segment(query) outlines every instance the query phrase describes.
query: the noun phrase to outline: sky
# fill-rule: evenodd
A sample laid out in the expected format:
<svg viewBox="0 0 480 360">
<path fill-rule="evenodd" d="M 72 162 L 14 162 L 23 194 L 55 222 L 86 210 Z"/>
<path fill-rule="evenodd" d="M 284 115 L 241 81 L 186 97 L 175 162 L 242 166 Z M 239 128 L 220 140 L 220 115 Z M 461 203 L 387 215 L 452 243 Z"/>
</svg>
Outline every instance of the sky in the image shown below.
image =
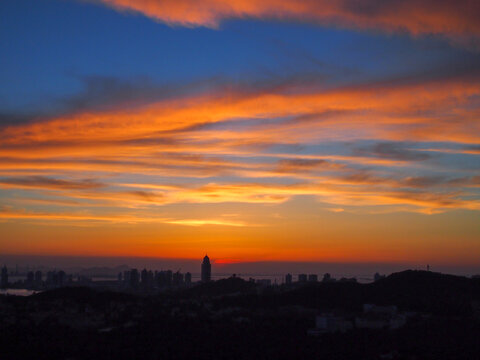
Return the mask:
<svg viewBox="0 0 480 360">
<path fill-rule="evenodd" d="M 0 255 L 15 256 L 131 257 L 173 259 L 201 259 L 207 252 L 216 266 L 251 263 L 267 265 L 280 262 L 431 265 L 480 271 L 480 3 L 473 0 L 361 0 L 261 0 L 2 0 L 0 10 Z"/>
</svg>

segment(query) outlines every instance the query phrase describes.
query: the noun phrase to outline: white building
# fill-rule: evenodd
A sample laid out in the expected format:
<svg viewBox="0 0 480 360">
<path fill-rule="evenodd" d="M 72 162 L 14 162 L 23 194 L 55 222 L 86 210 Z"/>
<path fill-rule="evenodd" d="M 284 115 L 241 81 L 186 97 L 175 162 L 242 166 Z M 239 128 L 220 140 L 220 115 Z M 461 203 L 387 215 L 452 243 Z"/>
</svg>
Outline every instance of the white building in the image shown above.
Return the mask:
<svg viewBox="0 0 480 360">
<path fill-rule="evenodd" d="M 315 322 L 316 326 L 314 329 L 310 329 L 308 332 L 309 335 L 319 335 L 324 333 L 345 332 L 353 328 L 353 323 L 350 321 L 343 319 L 345 318 L 335 316 L 331 313 L 316 315 L 316 320 Z"/>
</svg>

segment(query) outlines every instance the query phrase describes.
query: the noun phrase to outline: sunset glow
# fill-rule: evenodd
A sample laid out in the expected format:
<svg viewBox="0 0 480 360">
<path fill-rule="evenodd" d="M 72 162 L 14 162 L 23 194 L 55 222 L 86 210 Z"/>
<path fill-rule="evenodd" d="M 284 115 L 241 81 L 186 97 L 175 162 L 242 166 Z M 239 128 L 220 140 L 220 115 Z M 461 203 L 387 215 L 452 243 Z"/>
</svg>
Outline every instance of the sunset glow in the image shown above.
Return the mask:
<svg viewBox="0 0 480 360">
<path fill-rule="evenodd" d="M 480 249 L 480 4 L 467 1 L 405 1 L 383 6 L 377 1 L 354 2 L 350 1 L 201 1 L 121 0 L 75 1 L 39 1 L 9 0 L 1 3 L 0 61 L 0 253 L 8 254 L 119 256 L 201 259 L 207 251 L 215 265 L 260 261 L 379 262 L 478 266 Z M 87 21 L 92 27 L 84 33 L 77 32 L 75 25 Z M 70 24 L 63 19 L 71 14 L 76 14 Z M 56 34 L 48 39 L 41 35 L 48 32 Z M 29 31 L 19 30 L 26 23 Z"/>
</svg>

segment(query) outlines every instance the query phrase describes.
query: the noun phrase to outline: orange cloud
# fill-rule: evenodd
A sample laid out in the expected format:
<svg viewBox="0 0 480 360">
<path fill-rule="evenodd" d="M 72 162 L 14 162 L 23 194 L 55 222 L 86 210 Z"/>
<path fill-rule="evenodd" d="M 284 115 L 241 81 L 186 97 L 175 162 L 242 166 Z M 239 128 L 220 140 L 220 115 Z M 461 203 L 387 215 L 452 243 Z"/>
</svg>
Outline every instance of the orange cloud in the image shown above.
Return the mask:
<svg viewBox="0 0 480 360">
<path fill-rule="evenodd" d="M 121 223 L 125 224 L 150 223 L 158 223 L 191 226 L 195 227 L 208 225 L 223 226 L 243 227 L 252 225 L 242 221 L 238 221 L 219 219 L 173 219 L 169 218 L 141 216 L 132 214 L 120 215 L 121 214 L 110 215 L 106 215 L 79 213 L 69 213 L 63 212 L 59 213 L 47 212 L 37 212 L 17 210 L 7 209 L 0 209 L 0 220 L 5 220 L 7 219 L 14 220 L 53 221 L 98 222 Z"/>
<path fill-rule="evenodd" d="M 293 142 L 301 137 L 304 142 L 322 135 L 339 138 L 379 138 L 395 140 L 457 141 L 475 144 L 479 142 L 479 123 L 476 119 L 477 113 L 468 107 L 470 99 L 480 94 L 479 81 L 458 78 L 446 80 L 403 85 L 383 85 L 343 88 L 334 90 L 291 94 L 264 92 L 245 94 L 237 92 L 164 101 L 134 109 L 92 113 L 87 112 L 22 126 L 11 126 L 0 131 L 3 139 L 0 149 L 3 156 L 18 154 L 18 149 L 31 156 L 39 153 L 52 154 L 59 148 L 68 148 L 66 155 L 92 155 L 101 147 L 103 156 L 118 154 L 119 146 L 125 154 L 150 148 L 170 149 L 194 143 L 206 147 L 212 146 L 210 141 L 224 143 L 226 147 L 259 142 L 264 143 L 277 142 L 279 136 L 289 135 L 285 140 Z M 246 133 L 230 130 L 212 130 L 194 131 L 201 125 L 233 121 L 247 118 L 258 121 L 259 125 Z M 274 125 L 262 124 L 261 119 L 296 117 L 310 114 L 312 121 L 293 121 Z M 331 110 L 349 110 L 346 114 L 315 121 L 315 114 Z M 455 115 L 459 119 L 453 123 L 444 113 Z"/>
<path fill-rule="evenodd" d="M 244 222 L 238 221 L 231 221 L 219 219 L 183 219 L 179 220 L 169 220 L 165 221 L 166 223 L 178 225 L 193 226 L 214 225 L 227 226 L 240 227 L 247 226 Z"/>
<path fill-rule="evenodd" d="M 260 204 L 279 204 L 300 195 L 314 196 L 324 203 L 345 207 L 350 206 L 358 207 L 367 206 L 394 206 L 393 210 L 410 211 L 426 213 L 437 213 L 452 209 L 459 209 L 480 210 L 480 203 L 479 199 L 463 199 L 468 193 L 462 191 L 434 192 L 430 189 L 420 189 L 414 184 L 409 190 L 407 185 L 411 180 L 400 181 L 378 178 L 349 178 L 345 179 L 325 177 L 322 182 L 311 182 L 288 185 L 282 185 L 270 183 L 247 183 L 219 184 L 211 183 L 198 187 L 193 186 L 172 188 L 160 194 L 156 192 L 140 190 L 132 191 L 63 193 L 65 197 L 77 200 L 93 200 L 106 207 L 114 205 L 126 208 L 144 208 L 150 213 L 149 207 L 180 203 L 187 204 L 243 203 Z M 163 221 L 174 224 L 195 225 L 202 225 L 209 223 L 196 220 L 173 220 Z M 156 185 L 146 184 L 128 184 L 129 187 L 152 189 Z M 226 225 L 241 226 L 242 222 L 220 220 Z M 79 202 L 70 205 L 84 207 L 89 204 Z M 219 220 L 208 220 L 212 224 L 220 224 Z"/>
<path fill-rule="evenodd" d="M 74 190 L 85 189 L 91 189 L 98 188 L 103 186 L 103 184 L 90 180 L 86 180 L 76 181 L 56 179 L 40 176 L 25 176 L 27 177 L 5 178 L 0 178 L 0 187 L 28 188 L 64 189 Z"/>
<path fill-rule="evenodd" d="M 473 192 L 476 186 L 470 175 L 464 174 L 465 181 L 434 175 L 417 176 L 411 170 L 446 171 L 439 165 L 430 163 L 434 152 L 426 145 L 417 150 L 403 146 L 401 142 L 454 142 L 456 147 L 468 150 L 468 156 L 477 156 L 476 147 L 480 140 L 480 124 L 475 100 L 480 94 L 480 83 L 474 79 L 451 78 L 443 80 L 405 83 L 374 84 L 325 90 L 291 91 L 286 87 L 276 92 L 266 91 L 248 92 L 234 91 L 166 100 L 134 108 L 72 114 L 44 121 L 0 129 L 0 189 L 19 189 L 23 191 L 18 197 L 46 202 L 73 201 L 69 206 L 115 206 L 121 208 L 150 208 L 172 204 L 208 204 L 228 203 L 281 204 L 297 196 L 314 196 L 334 209 L 350 206 L 390 206 L 394 211 L 398 209 L 430 213 L 456 209 L 478 210 L 478 197 Z M 351 143 L 359 140 L 377 141 L 374 146 L 356 149 L 344 154 L 302 154 L 277 152 L 271 149 L 280 146 L 311 146 L 331 141 Z M 124 179 L 133 175 L 142 180 L 133 182 Z M 6 196 L 10 204 L 16 200 Z M 371 171 L 362 171 L 365 165 Z M 326 113 L 332 116 L 316 116 Z"/>
<path fill-rule="evenodd" d="M 376 29 L 386 31 L 407 31 L 413 34 L 441 34 L 449 36 L 468 36 L 472 35 L 476 37 L 480 36 L 480 25 L 478 21 L 480 17 L 480 5 L 475 0 L 459 0 L 454 2 L 449 0 L 406 0 L 402 1 L 352 0 L 298 0 L 294 1 L 272 0 L 239 0 L 235 1 L 219 0 L 98 0 L 118 10 L 138 12 L 170 25 L 218 27 L 221 21 L 229 19 L 246 19 L 251 18 L 309 22 L 324 25 L 358 29 Z"/>
</svg>

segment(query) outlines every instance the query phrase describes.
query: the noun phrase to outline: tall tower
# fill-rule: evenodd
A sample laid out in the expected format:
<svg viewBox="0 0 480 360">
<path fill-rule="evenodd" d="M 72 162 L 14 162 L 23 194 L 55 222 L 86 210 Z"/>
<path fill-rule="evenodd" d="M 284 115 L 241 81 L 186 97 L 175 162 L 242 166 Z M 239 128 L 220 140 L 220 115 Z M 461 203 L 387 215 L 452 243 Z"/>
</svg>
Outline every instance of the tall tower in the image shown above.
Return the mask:
<svg viewBox="0 0 480 360">
<path fill-rule="evenodd" d="M 209 282 L 211 279 L 211 266 L 210 261 L 208 256 L 206 255 L 203 260 L 201 267 L 201 281 L 204 282 Z"/>
</svg>

